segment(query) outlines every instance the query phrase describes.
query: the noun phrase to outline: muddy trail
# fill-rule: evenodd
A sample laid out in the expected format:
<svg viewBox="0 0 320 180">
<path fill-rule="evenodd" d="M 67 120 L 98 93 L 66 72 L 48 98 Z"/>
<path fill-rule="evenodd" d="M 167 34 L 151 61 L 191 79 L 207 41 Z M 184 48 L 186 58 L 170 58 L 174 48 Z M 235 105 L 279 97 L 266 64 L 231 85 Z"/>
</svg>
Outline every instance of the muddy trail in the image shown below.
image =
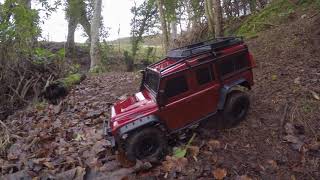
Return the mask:
<svg viewBox="0 0 320 180">
<path fill-rule="evenodd" d="M 35 177 L 42 179 L 189 179 L 240 179 L 244 180 L 255 179 L 320 179 L 320 30 L 320 15 L 315 11 L 310 11 L 307 15 L 295 14 L 291 22 L 272 29 L 247 42 L 257 61 L 257 67 L 255 71 L 255 87 L 249 92 L 251 100 L 251 108 L 246 120 L 236 127 L 229 129 L 216 129 L 214 119 L 208 120 L 196 133 L 196 137 L 188 151 L 186 158 L 177 159 L 169 156 L 162 164 L 151 167 L 148 163 L 138 162 L 134 167 L 122 168 L 118 160 L 118 156 L 112 155 L 106 147 L 107 143 L 104 139 L 102 133 L 102 121 L 109 117 L 109 105 L 119 99 L 138 91 L 140 77 L 138 73 L 128 73 L 112 72 L 89 77 L 79 85 L 58 105 L 40 104 L 18 112 L 11 116 L 1 125 L 2 131 L 0 145 L 7 144 L 5 152 L 0 151 L 0 179 L 31 179 Z"/>
</svg>

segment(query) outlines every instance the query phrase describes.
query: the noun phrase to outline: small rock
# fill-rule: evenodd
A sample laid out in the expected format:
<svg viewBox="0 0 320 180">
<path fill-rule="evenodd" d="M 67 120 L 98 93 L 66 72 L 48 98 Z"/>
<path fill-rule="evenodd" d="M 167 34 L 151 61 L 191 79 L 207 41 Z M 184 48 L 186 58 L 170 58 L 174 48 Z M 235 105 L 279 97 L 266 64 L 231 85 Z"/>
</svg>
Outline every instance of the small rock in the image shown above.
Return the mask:
<svg viewBox="0 0 320 180">
<path fill-rule="evenodd" d="M 308 15 L 304 14 L 301 16 L 301 19 L 305 19 L 307 16 Z"/>
</svg>

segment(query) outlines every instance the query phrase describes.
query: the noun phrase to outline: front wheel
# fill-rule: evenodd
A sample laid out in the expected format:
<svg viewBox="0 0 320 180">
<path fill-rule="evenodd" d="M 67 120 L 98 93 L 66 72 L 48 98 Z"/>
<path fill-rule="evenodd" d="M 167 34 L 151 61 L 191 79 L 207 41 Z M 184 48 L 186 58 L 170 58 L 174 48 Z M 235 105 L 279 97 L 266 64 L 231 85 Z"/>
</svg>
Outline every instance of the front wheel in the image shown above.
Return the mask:
<svg viewBox="0 0 320 180">
<path fill-rule="evenodd" d="M 137 160 L 136 159 L 149 161 L 150 162 L 158 162 L 165 156 L 167 148 L 167 141 L 162 131 L 154 127 L 150 127 L 148 128 L 143 129 L 137 131 L 130 136 L 129 137 L 126 143 L 126 153 L 128 160 L 133 161 Z"/>
<path fill-rule="evenodd" d="M 250 100 L 247 94 L 241 91 L 232 91 L 228 96 L 226 101 L 224 109 L 222 114 L 224 123 L 227 127 L 232 127 L 236 125 L 242 121 L 245 118 L 249 108 L 250 104 Z"/>
</svg>

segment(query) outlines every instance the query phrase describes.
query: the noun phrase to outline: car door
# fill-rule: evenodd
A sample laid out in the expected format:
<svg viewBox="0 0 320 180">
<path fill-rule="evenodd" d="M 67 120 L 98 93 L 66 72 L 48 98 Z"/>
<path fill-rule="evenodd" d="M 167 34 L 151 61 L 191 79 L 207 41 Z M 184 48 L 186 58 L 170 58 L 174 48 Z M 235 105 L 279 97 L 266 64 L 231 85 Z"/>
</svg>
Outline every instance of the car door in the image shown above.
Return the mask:
<svg viewBox="0 0 320 180">
<path fill-rule="evenodd" d="M 190 79 L 191 75 L 188 70 L 166 77 L 161 81 L 164 82 L 160 84 L 160 89 L 164 94 L 163 98 L 165 99 L 164 105 L 160 107 L 160 117 L 166 124 L 168 128 L 172 130 L 180 128 L 184 126 L 185 122 L 190 120 L 190 114 L 193 114 L 190 111 L 190 107 L 188 104 L 188 98 L 191 94 L 191 88 L 190 90 L 191 83 Z"/>
<path fill-rule="evenodd" d="M 205 118 L 213 114 L 217 111 L 217 106 L 219 99 L 219 95 L 221 86 L 219 81 L 217 78 L 213 64 L 205 64 L 193 68 L 193 70 L 192 75 L 193 73 L 192 83 L 193 91 L 192 96 L 189 97 L 190 104 L 189 105 L 193 107 L 194 119 L 190 122 L 189 123 Z"/>
<path fill-rule="evenodd" d="M 213 70 L 212 65 L 207 65 L 194 68 L 191 70 L 185 71 L 169 78 L 165 79 L 163 84 L 159 87 L 164 91 L 166 102 L 164 106 L 160 108 L 160 118 L 163 119 L 171 130 L 176 129 L 182 128 L 189 124 L 199 120 L 207 116 L 211 113 L 215 112 L 218 99 L 219 86 L 215 79 Z"/>
</svg>

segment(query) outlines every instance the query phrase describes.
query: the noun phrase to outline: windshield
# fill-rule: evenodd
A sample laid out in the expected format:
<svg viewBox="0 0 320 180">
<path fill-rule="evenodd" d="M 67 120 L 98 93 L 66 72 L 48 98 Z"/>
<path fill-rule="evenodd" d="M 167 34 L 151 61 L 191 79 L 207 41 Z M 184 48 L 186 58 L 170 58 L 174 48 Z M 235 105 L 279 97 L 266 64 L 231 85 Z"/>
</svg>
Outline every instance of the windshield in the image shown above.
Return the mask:
<svg viewBox="0 0 320 180">
<path fill-rule="evenodd" d="M 147 87 L 156 95 L 158 90 L 159 78 L 159 74 L 155 72 L 148 70 L 146 70 L 145 74 L 144 85 Z"/>
</svg>

